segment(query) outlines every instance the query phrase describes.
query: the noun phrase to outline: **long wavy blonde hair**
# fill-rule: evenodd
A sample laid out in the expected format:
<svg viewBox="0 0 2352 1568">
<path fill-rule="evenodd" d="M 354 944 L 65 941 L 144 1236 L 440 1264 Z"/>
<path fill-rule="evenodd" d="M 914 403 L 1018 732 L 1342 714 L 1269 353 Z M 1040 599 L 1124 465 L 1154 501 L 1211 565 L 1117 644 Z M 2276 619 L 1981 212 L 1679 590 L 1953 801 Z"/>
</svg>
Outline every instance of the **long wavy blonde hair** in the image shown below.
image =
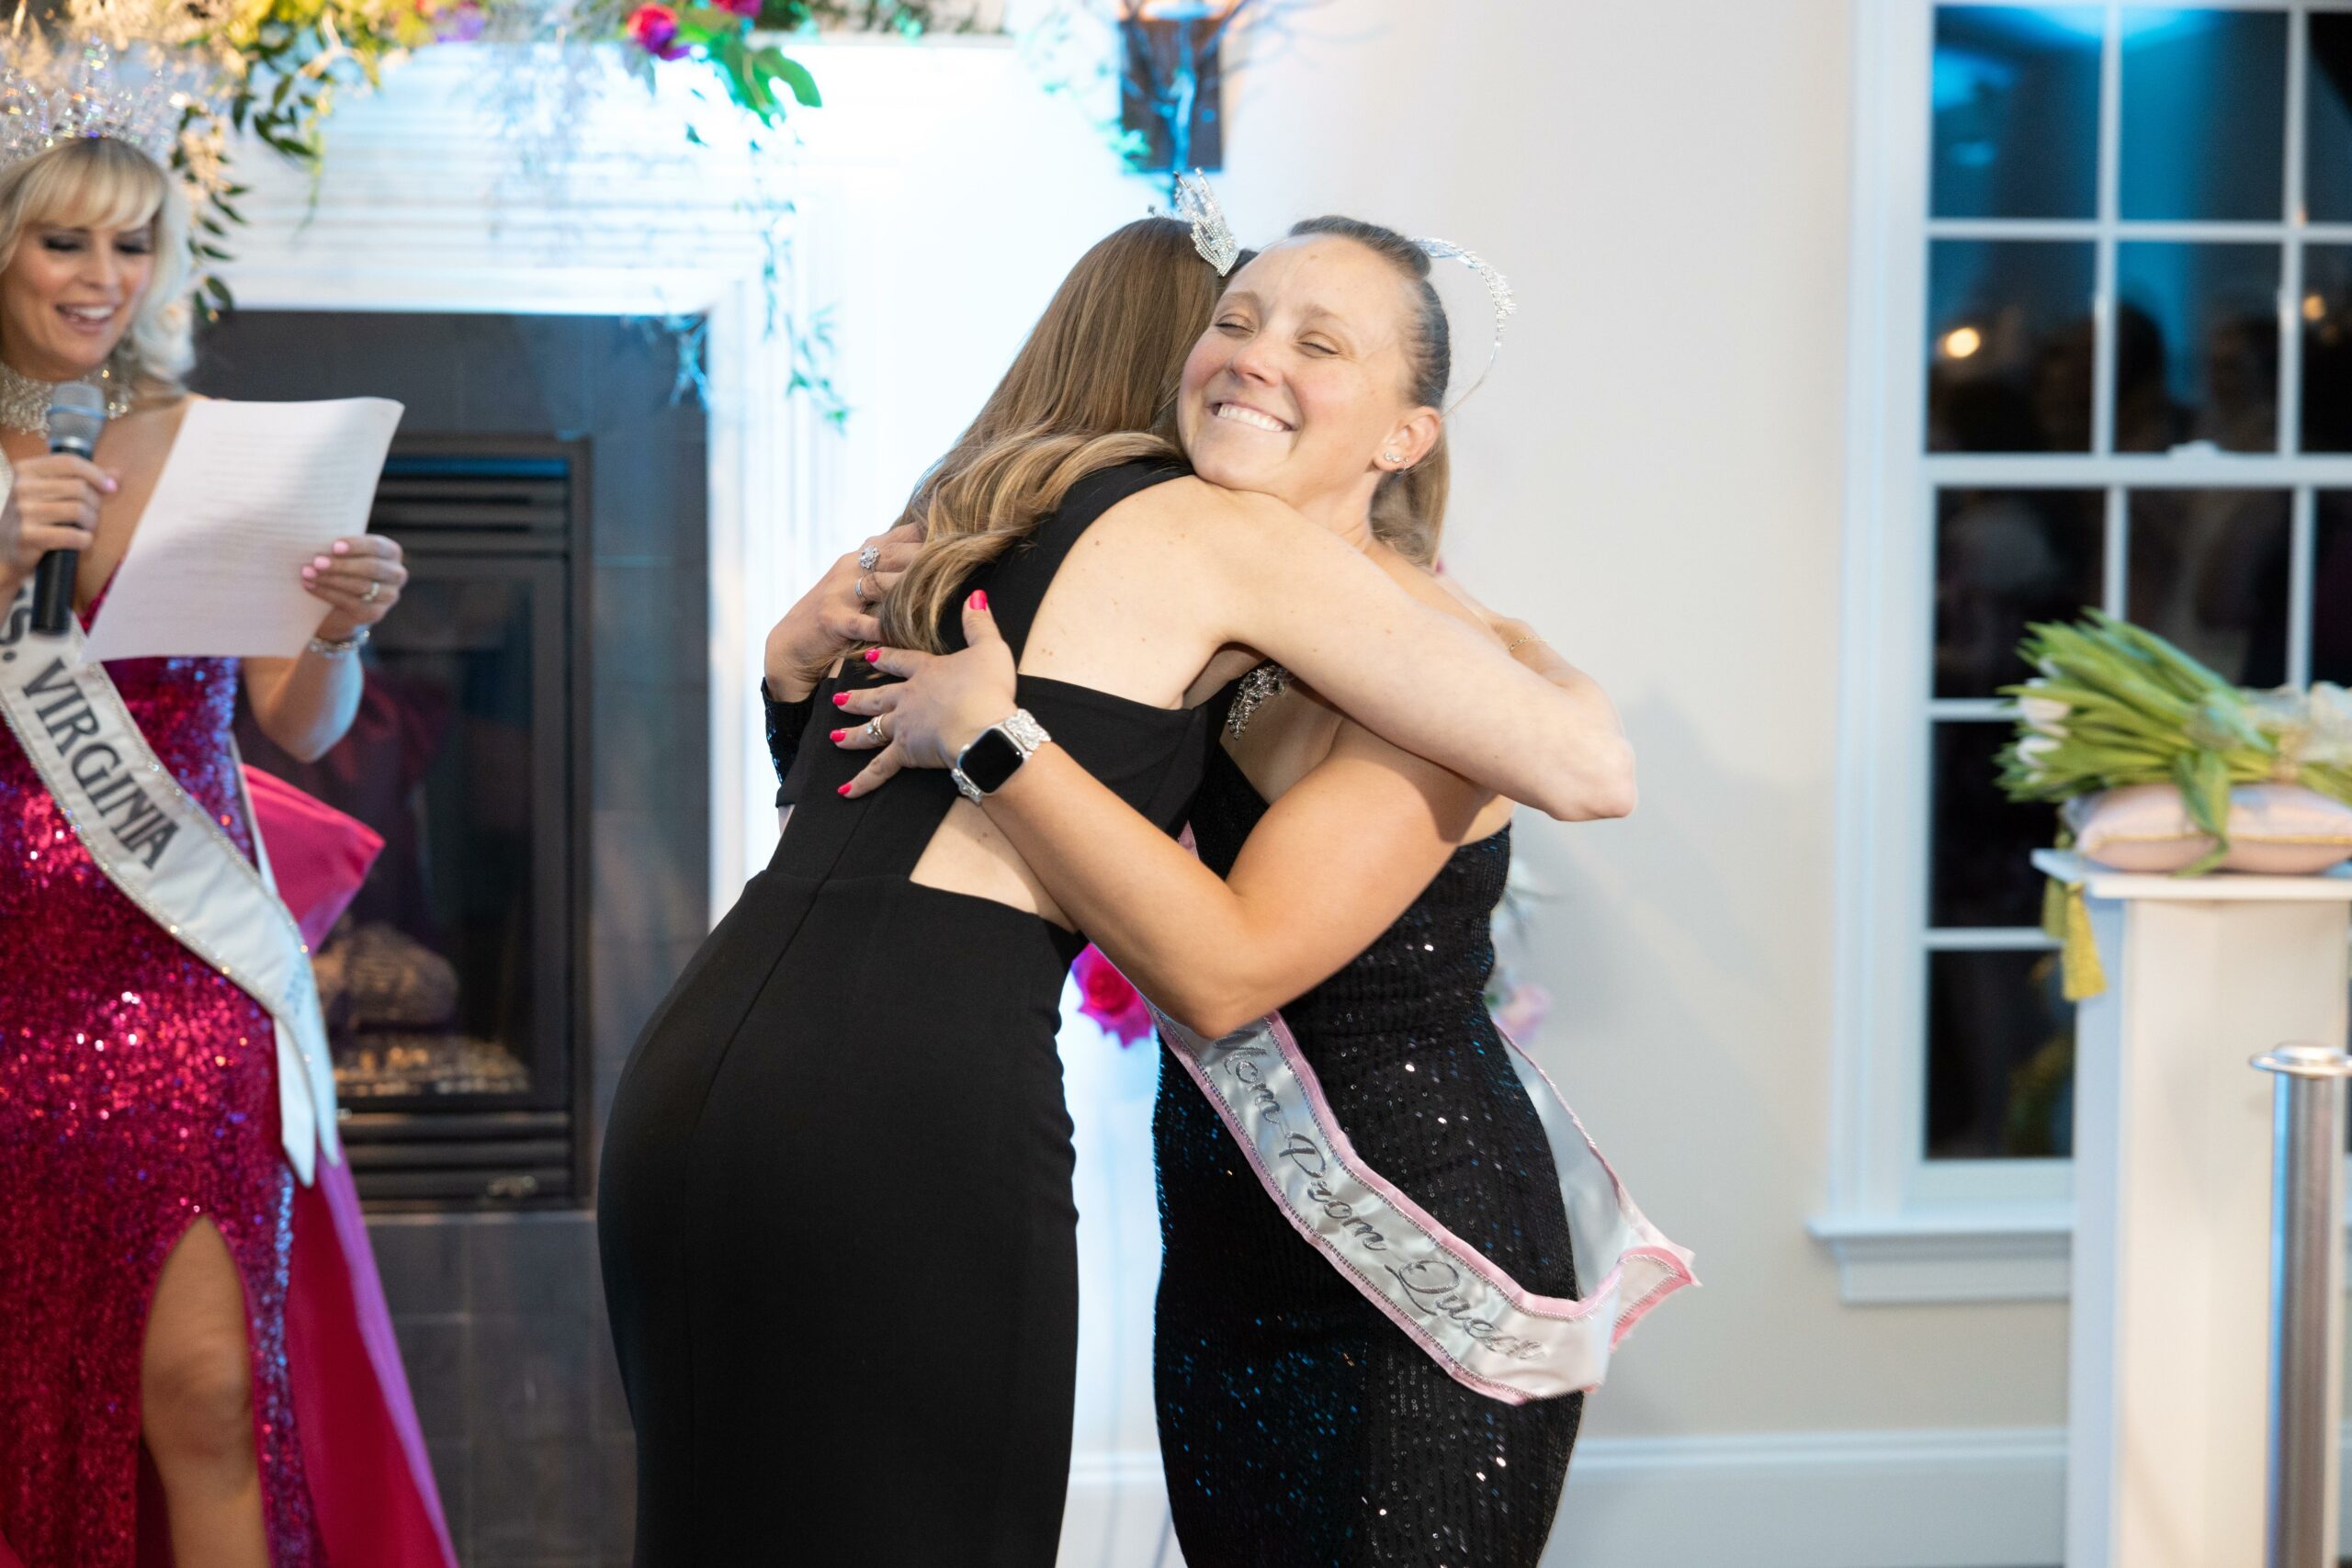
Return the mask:
<svg viewBox="0 0 2352 1568">
<path fill-rule="evenodd" d="M 976 420 L 917 486 L 899 521 L 921 524 L 925 545 L 878 611 L 886 639 L 894 646 L 944 652 L 941 625 L 959 587 L 971 572 L 1027 539 L 1080 478 L 1101 468 L 1140 458 L 1176 458 L 1172 412 L 1184 359 L 1211 321 L 1223 282 L 1194 249 L 1188 226 L 1170 219 L 1150 218 L 1126 224 L 1093 246 L 1071 270 Z"/>
<path fill-rule="evenodd" d="M 175 178 L 147 155 L 128 143 L 105 137 L 72 141 L 0 171 L 0 273 L 9 268 L 28 231 L 42 226 L 123 231 L 150 225 L 155 265 L 128 329 L 109 362 L 117 381 L 141 399 L 171 399 L 185 392 L 183 378 L 194 362 L 188 205 Z"/>
</svg>

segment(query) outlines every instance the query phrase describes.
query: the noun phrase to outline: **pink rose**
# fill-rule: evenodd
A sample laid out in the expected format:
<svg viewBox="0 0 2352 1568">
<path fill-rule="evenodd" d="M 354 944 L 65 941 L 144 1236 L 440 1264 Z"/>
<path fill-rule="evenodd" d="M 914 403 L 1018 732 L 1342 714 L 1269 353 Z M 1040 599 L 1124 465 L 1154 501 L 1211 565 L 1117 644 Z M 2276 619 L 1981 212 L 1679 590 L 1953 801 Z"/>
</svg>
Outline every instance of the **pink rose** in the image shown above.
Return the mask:
<svg viewBox="0 0 2352 1568">
<path fill-rule="evenodd" d="M 686 47 L 675 42 L 680 27 L 677 14 L 670 6 L 646 3 L 629 16 L 627 25 L 629 37 L 649 52 L 662 60 L 674 60 L 687 53 Z"/>
<path fill-rule="evenodd" d="M 1125 1046 L 1151 1035 L 1153 1025 L 1149 1009 L 1136 989 L 1105 955 L 1090 944 L 1073 964 L 1072 974 L 1080 992 L 1080 1011 Z"/>
</svg>

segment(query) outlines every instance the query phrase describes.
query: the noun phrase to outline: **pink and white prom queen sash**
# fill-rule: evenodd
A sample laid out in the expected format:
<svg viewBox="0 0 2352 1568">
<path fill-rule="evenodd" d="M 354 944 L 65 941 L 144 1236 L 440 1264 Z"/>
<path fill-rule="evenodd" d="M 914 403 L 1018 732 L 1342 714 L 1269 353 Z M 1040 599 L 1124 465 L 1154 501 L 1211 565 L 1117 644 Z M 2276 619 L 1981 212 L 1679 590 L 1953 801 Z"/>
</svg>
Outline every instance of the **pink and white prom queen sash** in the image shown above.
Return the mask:
<svg viewBox="0 0 2352 1568">
<path fill-rule="evenodd" d="M 93 862 L 125 896 L 174 938 L 268 1009 L 275 1021 L 283 1141 L 289 1163 L 305 1186 L 313 1179 L 317 1151 L 340 1162 L 334 1077 L 309 950 L 272 882 L 255 826 L 256 863 L 248 860 L 154 754 L 102 665 L 85 661 L 83 631 L 71 618 L 63 637 L 43 637 L 31 631 L 32 585 L 28 579 L 0 622 L 0 714 Z"/>
<path fill-rule="evenodd" d="M 1507 1035 L 1506 1052 L 1542 1121 L 1558 1172 L 1578 1276 L 1591 1284 L 1583 1298 L 1563 1298 L 1532 1293 L 1372 1169 L 1354 1150 L 1289 1028 L 1277 1012 L 1214 1042 L 1153 1008 L 1162 1042 L 1208 1098 L 1272 1198 L 1299 1234 L 1458 1382 L 1504 1403 L 1521 1404 L 1600 1386 L 1616 1344 L 1660 1301 L 1695 1280 L 1690 1254 L 1651 1225 L 1546 1076 Z"/>
</svg>

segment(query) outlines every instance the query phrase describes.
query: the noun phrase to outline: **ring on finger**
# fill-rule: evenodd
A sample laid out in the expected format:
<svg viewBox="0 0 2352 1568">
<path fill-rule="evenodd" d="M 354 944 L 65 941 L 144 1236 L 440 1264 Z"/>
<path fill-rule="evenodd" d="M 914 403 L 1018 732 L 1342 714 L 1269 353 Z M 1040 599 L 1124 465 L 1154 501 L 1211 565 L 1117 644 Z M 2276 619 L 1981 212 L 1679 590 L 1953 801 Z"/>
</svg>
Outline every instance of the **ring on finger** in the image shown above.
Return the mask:
<svg viewBox="0 0 2352 1568">
<path fill-rule="evenodd" d="M 861 606 L 870 606 L 874 602 L 866 591 L 865 574 L 860 574 L 854 581 L 853 587 L 854 595 Z"/>
<path fill-rule="evenodd" d="M 381 581 L 370 579 L 365 591 L 360 596 L 360 603 L 365 604 L 373 604 L 379 598 L 383 586 Z"/>
<path fill-rule="evenodd" d="M 873 571 L 878 567 L 881 555 L 879 545 L 868 543 L 858 552 L 857 563 L 863 571 Z"/>
<path fill-rule="evenodd" d="M 868 720 L 863 728 L 864 732 L 868 739 L 876 745 L 884 744 L 888 739 L 880 726 L 878 715 Z"/>
</svg>

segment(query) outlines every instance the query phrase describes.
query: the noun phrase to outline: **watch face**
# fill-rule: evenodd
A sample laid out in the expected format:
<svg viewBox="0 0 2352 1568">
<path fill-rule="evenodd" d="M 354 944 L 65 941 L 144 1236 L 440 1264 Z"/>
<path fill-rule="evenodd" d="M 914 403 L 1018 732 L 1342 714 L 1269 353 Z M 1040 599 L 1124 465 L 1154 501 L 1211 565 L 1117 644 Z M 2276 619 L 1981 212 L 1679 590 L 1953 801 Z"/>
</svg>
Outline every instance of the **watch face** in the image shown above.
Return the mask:
<svg viewBox="0 0 2352 1568">
<path fill-rule="evenodd" d="M 1007 782 L 1023 760 L 1021 752 L 1010 738 L 997 728 L 982 732 L 965 750 L 958 761 L 958 766 L 967 779 L 984 794 L 992 792 Z"/>
</svg>

